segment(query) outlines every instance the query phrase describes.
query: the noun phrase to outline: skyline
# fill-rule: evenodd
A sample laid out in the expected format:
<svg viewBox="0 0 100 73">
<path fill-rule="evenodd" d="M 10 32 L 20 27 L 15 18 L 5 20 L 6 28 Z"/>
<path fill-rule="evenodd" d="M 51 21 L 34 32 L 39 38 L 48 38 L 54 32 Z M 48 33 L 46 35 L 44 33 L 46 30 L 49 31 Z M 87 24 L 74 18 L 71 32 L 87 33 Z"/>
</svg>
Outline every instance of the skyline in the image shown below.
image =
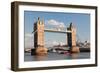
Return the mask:
<svg viewBox="0 0 100 73">
<path fill-rule="evenodd" d="M 53 12 L 44 12 L 28 11 L 24 11 L 24 18 L 25 32 L 24 30 L 25 34 L 25 47 L 31 46 L 29 47 L 34 47 L 34 37 L 32 33 L 33 29 L 34 29 L 33 26 L 34 23 L 37 19 L 39 17 L 44 20 L 45 26 L 47 26 L 51 28 L 53 27 L 62 28 L 67 28 L 71 22 L 74 24 L 77 30 L 77 38 L 81 41 L 90 41 L 90 16 L 89 14 L 77 13 L 69 13 Z M 62 34 L 57 33 L 45 32 L 45 43 L 50 45 L 54 44 L 58 44 L 60 43 L 65 44 L 67 42 L 66 37 L 67 36 L 64 36 L 68 34 L 64 34 L 60 33 Z"/>
</svg>

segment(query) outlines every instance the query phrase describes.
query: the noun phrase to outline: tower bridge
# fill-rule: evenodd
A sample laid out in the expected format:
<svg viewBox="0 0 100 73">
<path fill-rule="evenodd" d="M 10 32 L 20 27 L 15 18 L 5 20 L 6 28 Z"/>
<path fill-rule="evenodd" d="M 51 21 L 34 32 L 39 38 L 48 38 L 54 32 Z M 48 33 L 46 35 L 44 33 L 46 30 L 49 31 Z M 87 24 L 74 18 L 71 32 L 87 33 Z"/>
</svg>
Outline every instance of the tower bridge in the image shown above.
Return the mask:
<svg viewBox="0 0 100 73">
<path fill-rule="evenodd" d="M 71 22 L 70 25 L 67 29 L 66 27 L 66 31 L 62 30 L 53 29 L 49 29 L 45 28 L 44 21 L 41 21 L 39 17 L 37 21 L 37 22 L 34 23 L 34 32 L 33 30 L 34 34 L 34 42 L 35 54 L 40 55 L 46 55 L 47 53 L 47 49 L 44 45 L 45 41 L 44 42 L 45 37 L 44 39 L 44 34 L 45 30 L 47 32 L 52 32 L 56 33 L 54 32 L 61 33 L 65 33 L 67 37 L 66 41 L 67 41 L 69 48 L 70 46 L 70 51 L 76 53 L 80 52 L 79 51 L 79 47 L 76 46 L 76 29 Z M 32 50 L 31 52 L 33 52 Z"/>
</svg>

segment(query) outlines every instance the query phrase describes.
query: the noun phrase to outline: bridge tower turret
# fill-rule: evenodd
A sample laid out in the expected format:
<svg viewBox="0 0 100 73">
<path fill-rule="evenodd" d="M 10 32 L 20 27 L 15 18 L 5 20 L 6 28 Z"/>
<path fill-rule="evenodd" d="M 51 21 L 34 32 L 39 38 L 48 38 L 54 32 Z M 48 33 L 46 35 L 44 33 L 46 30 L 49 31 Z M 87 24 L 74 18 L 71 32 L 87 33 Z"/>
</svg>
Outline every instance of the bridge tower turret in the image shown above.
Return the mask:
<svg viewBox="0 0 100 73">
<path fill-rule="evenodd" d="M 47 53 L 47 48 L 45 48 L 44 43 L 45 43 L 44 40 L 44 21 L 41 21 L 39 17 L 38 18 L 37 22 L 34 23 L 34 42 L 35 54 L 38 55 L 46 55 Z"/>
</svg>

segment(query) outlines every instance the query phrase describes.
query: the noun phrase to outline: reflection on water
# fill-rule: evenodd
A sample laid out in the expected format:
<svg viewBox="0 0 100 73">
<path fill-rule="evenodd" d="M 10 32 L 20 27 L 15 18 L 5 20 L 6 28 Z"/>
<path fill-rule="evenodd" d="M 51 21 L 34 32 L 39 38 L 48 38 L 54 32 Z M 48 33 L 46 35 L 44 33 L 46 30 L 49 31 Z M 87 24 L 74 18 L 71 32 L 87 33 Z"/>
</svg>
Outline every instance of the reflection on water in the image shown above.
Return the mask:
<svg viewBox="0 0 100 73">
<path fill-rule="evenodd" d="M 34 56 L 36 55 L 32 56 L 31 57 L 31 53 L 25 53 L 24 57 L 24 61 L 42 61 L 55 60 L 64 60 L 77 59 L 86 59 L 90 58 L 90 52 L 83 52 L 81 53 L 77 53 L 69 54 L 71 53 L 66 54 L 62 54 L 54 53 L 48 53 L 48 55 L 42 56 Z"/>
<path fill-rule="evenodd" d="M 79 53 L 75 53 L 71 54 L 72 59 L 77 59 L 79 55 Z"/>
<path fill-rule="evenodd" d="M 34 56 L 36 62 L 37 61 L 41 61 L 46 59 L 47 55 L 42 55 L 44 56 Z"/>
</svg>

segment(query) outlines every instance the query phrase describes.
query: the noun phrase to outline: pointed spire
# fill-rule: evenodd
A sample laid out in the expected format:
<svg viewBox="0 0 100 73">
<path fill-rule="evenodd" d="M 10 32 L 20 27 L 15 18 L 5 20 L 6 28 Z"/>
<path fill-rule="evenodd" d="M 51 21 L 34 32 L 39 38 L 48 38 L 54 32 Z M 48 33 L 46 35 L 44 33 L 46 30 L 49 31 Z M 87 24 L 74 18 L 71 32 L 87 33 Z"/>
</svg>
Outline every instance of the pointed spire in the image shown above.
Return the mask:
<svg viewBox="0 0 100 73">
<path fill-rule="evenodd" d="M 38 17 L 38 19 L 37 23 L 40 24 L 40 17 Z"/>
<path fill-rule="evenodd" d="M 70 24 L 70 28 L 74 27 L 73 26 L 72 21 Z"/>
<path fill-rule="evenodd" d="M 44 18 L 42 16 L 42 24 L 44 24 Z"/>
<path fill-rule="evenodd" d="M 40 20 L 40 17 L 38 17 L 38 20 Z"/>
</svg>

